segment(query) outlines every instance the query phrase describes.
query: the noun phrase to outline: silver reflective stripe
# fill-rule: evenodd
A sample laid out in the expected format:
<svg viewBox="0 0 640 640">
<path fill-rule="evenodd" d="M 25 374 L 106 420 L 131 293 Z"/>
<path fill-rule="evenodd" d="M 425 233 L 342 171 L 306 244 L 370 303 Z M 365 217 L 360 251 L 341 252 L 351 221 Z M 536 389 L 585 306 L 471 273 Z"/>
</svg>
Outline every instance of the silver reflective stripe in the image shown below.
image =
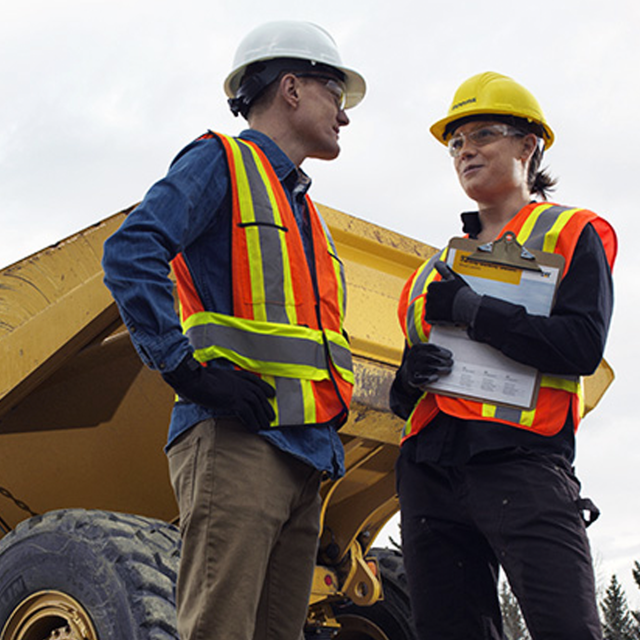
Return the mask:
<svg viewBox="0 0 640 640">
<path fill-rule="evenodd" d="M 524 246 L 531 250 L 543 250 L 546 235 L 551 229 L 559 217 L 563 212 L 568 210 L 568 207 L 553 205 L 541 213 L 537 219 L 529 236 L 524 242 Z"/>
<path fill-rule="evenodd" d="M 352 356 L 350 348 L 341 346 L 332 341 L 328 340 L 328 346 L 332 360 L 336 367 L 352 371 L 353 367 L 352 360 Z"/>
<path fill-rule="evenodd" d="M 327 238 L 330 247 L 334 257 L 338 259 L 336 247 L 327 224 L 326 222 L 320 214 L 320 213 L 316 211 L 317 216 L 319 220 Z"/>
<path fill-rule="evenodd" d="M 302 384 L 299 379 L 276 377 L 274 378 L 276 393 L 276 399 L 278 407 L 278 425 L 282 426 L 291 425 L 305 425 L 305 419 L 304 396 L 302 388 Z"/>
<path fill-rule="evenodd" d="M 324 344 L 304 338 L 298 338 L 279 335 L 253 332 L 243 329 L 213 324 L 201 324 L 189 328 L 185 333 L 195 350 L 219 347 L 231 350 L 242 357 L 267 362 L 291 365 L 303 365 L 312 367 L 316 369 L 326 370 L 326 362 Z"/>
<path fill-rule="evenodd" d="M 339 263 L 340 278 L 340 282 L 342 290 L 342 309 L 345 310 L 347 301 L 347 292 L 345 271 L 343 264 L 338 255 L 336 247 L 328 226 L 324 219 L 316 209 L 316 217 L 320 222 L 323 229 L 330 248 L 329 255 Z M 311 203 L 307 206 L 311 209 Z"/>
<path fill-rule="evenodd" d="M 522 411 L 518 409 L 507 407 L 501 406 L 497 406 L 494 417 L 496 419 L 503 420 L 514 423 L 519 424 L 522 415 Z"/>
<path fill-rule="evenodd" d="M 284 262 L 282 253 L 281 234 L 287 232 L 281 227 L 276 225 L 272 206 L 265 183 L 257 168 L 256 161 L 251 150 L 248 145 L 239 142 L 238 146 L 242 155 L 244 165 L 248 180 L 253 206 L 256 225 L 262 256 L 269 256 L 262 260 L 263 282 L 265 298 L 264 303 L 266 314 L 266 318 L 269 322 L 284 323 L 289 323 L 285 305 L 286 301 L 282 280 L 284 269 Z M 241 214 L 243 221 L 246 214 L 241 204 Z"/>
<path fill-rule="evenodd" d="M 412 286 L 410 294 L 410 300 L 413 300 L 424 292 L 426 282 L 431 272 L 433 271 L 435 263 L 440 260 L 445 250 L 441 250 L 440 252 L 431 257 L 426 266 L 418 275 Z"/>
<path fill-rule="evenodd" d="M 421 338 L 417 331 L 416 323 L 411 320 L 408 323 L 408 339 L 410 344 L 414 345 L 420 342 Z M 408 313 L 413 313 L 414 304 L 409 307 Z"/>
<path fill-rule="evenodd" d="M 441 250 L 428 261 L 424 269 L 419 272 L 412 286 L 410 293 L 410 303 L 407 310 L 407 326 L 408 340 L 412 345 L 421 341 L 414 317 L 414 313 L 415 301 L 421 294 L 425 293 L 425 289 L 427 280 L 434 268 L 435 263 L 442 258 L 444 250 Z"/>
</svg>

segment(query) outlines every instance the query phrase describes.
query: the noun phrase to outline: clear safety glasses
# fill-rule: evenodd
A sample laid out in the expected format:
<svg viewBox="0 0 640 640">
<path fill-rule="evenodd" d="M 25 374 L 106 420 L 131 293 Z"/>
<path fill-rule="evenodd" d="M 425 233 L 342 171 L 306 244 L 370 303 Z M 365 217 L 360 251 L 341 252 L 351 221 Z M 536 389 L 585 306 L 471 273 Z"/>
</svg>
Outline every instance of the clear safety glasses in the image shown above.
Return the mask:
<svg viewBox="0 0 640 640">
<path fill-rule="evenodd" d="M 506 136 L 514 136 L 523 137 L 525 133 L 509 125 L 497 123 L 484 126 L 467 133 L 456 133 L 449 139 L 448 145 L 449 154 L 454 158 L 459 156 L 464 145 L 465 140 L 477 147 L 488 145 Z"/>
<path fill-rule="evenodd" d="M 336 105 L 339 110 L 344 110 L 346 102 L 346 87 L 342 82 L 333 77 L 309 73 L 297 73 L 295 77 L 308 78 L 313 79 L 323 84 L 329 91 L 333 95 Z"/>
</svg>

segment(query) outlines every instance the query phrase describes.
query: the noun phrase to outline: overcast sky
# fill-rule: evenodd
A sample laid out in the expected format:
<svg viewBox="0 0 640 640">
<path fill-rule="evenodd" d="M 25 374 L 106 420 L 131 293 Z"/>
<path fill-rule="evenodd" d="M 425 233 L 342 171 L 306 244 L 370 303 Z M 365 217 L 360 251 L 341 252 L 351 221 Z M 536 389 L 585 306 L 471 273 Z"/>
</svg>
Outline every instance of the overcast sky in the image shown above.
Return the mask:
<svg viewBox="0 0 640 640">
<path fill-rule="evenodd" d="M 639 220 L 635 190 L 639 176 L 640 125 L 636 116 L 640 102 L 640 4 L 635 0 L 539 0 L 531 4 L 499 0 L 476 2 L 345 0 L 302 1 L 140 0 L 3 0 L 0 35 L 0 266 L 5 266 L 137 202 L 183 145 L 210 127 L 234 135 L 244 122 L 228 113 L 221 85 L 231 66 L 235 46 L 250 29 L 266 21 L 289 18 L 310 20 L 324 26 L 338 42 L 344 63 L 359 70 L 369 83 L 365 102 L 349 113 L 352 124 L 341 132 L 341 158 L 331 163 L 308 161 L 304 167 L 314 180 L 312 194 L 315 200 L 438 247 L 459 233 L 458 212 L 472 207 L 460 189 L 444 147 L 431 138 L 427 127 L 445 114 L 457 85 L 470 76 L 489 69 L 513 77 L 534 92 L 556 134 L 556 143 L 544 159 L 559 182 L 554 201 L 591 208 L 611 221 L 619 233 L 620 249 L 616 270 L 616 312 L 606 355 L 618 379 L 594 413 L 584 422 L 579 434 L 577 468 L 584 490 L 604 512 L 589 532 L 603 587 L 616 572 L 632 605 L 640 605 L 640 593 L 630 577 L 633 560 L 640 560 L 639 510 L 640 438 L 635 400 L 640 359 L 637 332 L 640 290 Z"/>
</svg>

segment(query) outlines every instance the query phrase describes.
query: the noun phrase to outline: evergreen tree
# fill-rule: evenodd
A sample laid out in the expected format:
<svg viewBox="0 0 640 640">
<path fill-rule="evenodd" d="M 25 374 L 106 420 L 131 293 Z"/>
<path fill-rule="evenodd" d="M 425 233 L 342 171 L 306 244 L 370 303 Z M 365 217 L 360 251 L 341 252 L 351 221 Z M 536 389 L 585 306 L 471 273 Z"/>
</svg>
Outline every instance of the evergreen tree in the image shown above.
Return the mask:
<svg viewBox="0 0 640 640">
<path fill-rule="evenodd" d="M 531 640 L 518 603 L 507 582 L 505 581 L 501 583 L 500 592 L 500 604 L 503 620 L 504 632 L 507 640 Z"/>
<path fill-rule="evenodd" d="M 640 611 L 632 611 L 631 613 L 635 622 L 635 635 L 634 637 L 640 640 Z M 632 570 L 632 575 L 637 586 L 640 587 L 640 563 L 637 561 L 634 562 L 634 567 Z"/>
<path fill-rule="evenodd" d="M 623 589 L 619 583 L 615 574 L 613 574 L 607 592 L 600 606 L 603 614 L 603 629 L 605 640 L 636 640 L 637 637 L 635 629 L 634 619 L 628 607 L 626 597 Z"/>
</svg>

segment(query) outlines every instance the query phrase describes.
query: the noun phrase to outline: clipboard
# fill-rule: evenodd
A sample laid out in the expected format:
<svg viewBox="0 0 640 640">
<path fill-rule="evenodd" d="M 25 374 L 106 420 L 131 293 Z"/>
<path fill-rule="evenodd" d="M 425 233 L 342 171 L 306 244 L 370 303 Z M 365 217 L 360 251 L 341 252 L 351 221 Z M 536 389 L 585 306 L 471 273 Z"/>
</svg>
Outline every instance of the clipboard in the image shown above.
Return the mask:
<svg viewBox="0 0 640 640">
<path fill-rule="evenodd" d="M 524 306 L 531 314 L 549 316 L 564 268 L 564 257 L 553 253 L 528 250 L 518 243 L 514 233 L 508 230 L 496 242 L 488 243 L 458 237 L 451 240 L 446 252 L 446 263 L 468 283 L 477 293 L 498 298 Z M 453 352 L 454 365 L 451 373 L 424 388 L 435 393 L 480 401 L 522 410 L 529 410 L 535 407 L 540 384 L 541 374 L 537 369 L 514 361 L 490 345 L 473 341 L 467 336 L 466 327 L 432 325 L 429 341 L 449 349 Z"/>
</svg>

